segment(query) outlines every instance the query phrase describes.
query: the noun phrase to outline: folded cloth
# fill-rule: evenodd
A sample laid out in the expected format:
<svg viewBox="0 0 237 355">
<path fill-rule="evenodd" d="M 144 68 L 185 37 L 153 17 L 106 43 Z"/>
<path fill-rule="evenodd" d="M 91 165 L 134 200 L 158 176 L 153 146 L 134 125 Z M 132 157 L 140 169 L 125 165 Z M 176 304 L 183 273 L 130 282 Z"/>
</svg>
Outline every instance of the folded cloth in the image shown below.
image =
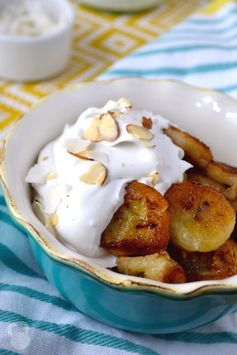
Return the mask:
<svg viewBox="0 0 237 355">
<path fill-rule="evenodd" d="M 233 312 L 212 324 L 196 330 L 170 335 L 144 335 L 131 333 L 111 328 L 87 317 L 79 312 L 71 305 L 62 299 L 54 288 L 48 282 L 42 274 L 34 260 L 28 241 L 27 236 L 13 225 L 4 201 L 2 194 L 0 194 L 0 345 L 0 354 L 12 354 L 16 353 L 31 354 L 76 354 L 85 355 L 99 353 L 104 354 L 164 354 L 187 355 L 204 354 L 215 355 L 224 353 L 229 354 L 236 354 L 237 332 L 237 314 Z M 176 27 L 166 35 L 113 66 L 102 78 L 112 78 L 120 76 L 141 76 L 151 78 L 164 78 L 181 79 L 187 82 L 203 86 L 216 88 L 237 96 L 237 39 L 237 4 L 229 3 L 223 5 L 223 1 L 218 0 L 214 2 L 217 12 L 211 13 L 212 7 L 208 8 L 206 15 L 197 14 Z"/>
</svg>

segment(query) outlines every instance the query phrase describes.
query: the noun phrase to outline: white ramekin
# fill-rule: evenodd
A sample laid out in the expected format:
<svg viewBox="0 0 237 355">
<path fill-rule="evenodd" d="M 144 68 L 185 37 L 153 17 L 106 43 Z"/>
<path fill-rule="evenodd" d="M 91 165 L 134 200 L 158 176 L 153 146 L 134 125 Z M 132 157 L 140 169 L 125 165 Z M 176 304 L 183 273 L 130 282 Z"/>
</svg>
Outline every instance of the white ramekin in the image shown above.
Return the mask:
<svg viewBox="0 0 237 355">
<path fill-rule="evenodd" d="M 73 9 L 67 0 L 41 0 L 44 6 L 55 13 L 56 16 L 60 16 L 60 12 L 66 20 L 64 24 L 56 31 L 45 35 L 34 37 L 25 37 L 6 34 L 0 32 L 0 76 L 4 79 L 20 81 L 32 81 L 44 79 L 55 75 L 61 72 L 65 67 L 68 62 L 70 55 L 71 46 L 72 28 L 74 20 L 74 14 Z M 0 0 L 0 5 L 9 1 L 10 0 Z"/>
</svg>

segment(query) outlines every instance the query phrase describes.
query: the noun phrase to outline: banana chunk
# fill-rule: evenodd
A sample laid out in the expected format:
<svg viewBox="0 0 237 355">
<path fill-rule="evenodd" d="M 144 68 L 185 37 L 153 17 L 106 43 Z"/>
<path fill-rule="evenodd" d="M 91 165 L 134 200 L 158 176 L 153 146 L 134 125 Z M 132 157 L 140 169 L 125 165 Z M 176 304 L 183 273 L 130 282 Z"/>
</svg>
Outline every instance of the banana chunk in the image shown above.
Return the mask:
<svg viewBox="0 0 237 355">
<path fill-rule="evenodd" d="M 174 144 L 178 146 L 184 150 L 186 158 L 193 164 L 196 166 L 203 168 L 207 165 L 210 160 L 212 160 L 212 154 L 210 148 L 196 138 L 192 136 L 186 132 L 179 129 L 173 126 L 169 126 L 168 128 L 163 131 L 170 137 Z"/>
<path fill-rule="evenodd" d="M 170 216 L 168 210 L 168 204 L 158 191 L 144 184 L 134 181 L 127 185 L 127 193 L 124 199 L 124 204 L 117 210 L 108 226 L 102 234 L 101 241 L 101 247 L 107 250 L 108 252 L 118 256 L 135 256 L 151 254 L 166 248 L 169 240 L 169 226 Z"/>
<path fill-rule="evenodd" d="M 203 185 L 207 185 L 211 186 L 215 188 L 219 191 L 224 194 L 225 190 L 226 190 L 225 185 L 221 184 L 207 176 L 205 174 L 203 171 L 203 170 L 196 168 L 192 168 L 187 171 L 186 172 L 186 180 L 195 182 L 199 183 Z"/>
<path fill-rule="evenodd" d="M 235 200 L 237 197 L 237 168 L 232 167 L 227 165 L 223 163 L 216 162 L 212 160 L 208 164 L 205 169 L 207 176 L 212 179 L 219 183 L 227 185 L 228 187 L 225 191 L 225 195 L 227 199 L 231 200 Z"/>
<path fill-rule="evenodd" d="M 237 245 L 235 241 L 231 239 L 229 239 L 221 246 L 216 250 L 211 252 L 205 253 L 196 252 L 192 253 L 187 252 L 183 250 L 179 249 L 173 247 L 170 251 L 172 256 L 183 268 L 187 277 L 187 282 L 206 280 L 214 280 L 223 279 L 231 276 L 237 274 Z"/>
<path fill-rule="evenodd" d="M 175 261 L 170 258 L 169 254 L 165 251 L 161 251 L 161 252 L 145 256 L 135 257 L 117 257 L 117 268 L 119 272 L 124 274 L 143 277 L 154 280 L 169 283 L 182 283 L 186 281 L 186 277 L 182 267 Z"/>
<path fill-rule="evenodd" d="M 210 186 L 188 181 L 180 183 L 173 184 L 166 193 L 165 197 L 169 203 L 169 210 L 171 214 L 171 226 L 170 231 L 171 242 L 177 246 L 187 251 L 194 252 L 207 252 L 215 250 L 223 244 L 230 236 L 234 228 L 235 222 L 235 213 L 231 205 L 219 191 Z"/>
</svg>

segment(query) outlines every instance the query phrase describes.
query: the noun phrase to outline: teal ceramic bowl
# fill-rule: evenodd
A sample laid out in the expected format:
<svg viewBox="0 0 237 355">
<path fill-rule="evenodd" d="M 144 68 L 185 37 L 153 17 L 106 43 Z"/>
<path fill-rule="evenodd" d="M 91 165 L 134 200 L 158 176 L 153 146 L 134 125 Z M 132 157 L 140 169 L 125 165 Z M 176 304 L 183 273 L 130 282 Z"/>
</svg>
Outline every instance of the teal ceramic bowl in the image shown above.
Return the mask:
<svg viewBox="0 0 237 355">
<path fill-rule="evenodd" d="M 70 250 L 56 239 L 37 218 L 32 210 L 29 186 L 25 182 L 26 173 L 36 158 L 41 148 L 48 142 L 59 135 L 66 123 L 73 123 L 84 109 L 91 106 L 102 106 L 108 99 L 129 98 L 138 109 L 144 108 L 159 113 L 208 144 L 212 149 L 215 159 L 237 166 L 237 102 L 225 95 L 188 86 L 181 83 L 169 81 L 148 81 L 140 79 L 123 79 L 107 82 L 96 82 L 81 84 L 69 89 L 57 92 L 42 102 L 28 113 L 16 124 L 6 142 L 4 149 L 4 156 L 1 163 L 1 181 L 9 208 L 16 223 L 27 232 L 36 259 L 49 281 L 58 289 L 62 296 L 74 305 L 82 312 L 106 324 L 126 330 L 145 333 L 169 333 L 187 330 L 212 322 L 237 307 L 237 276 L 223 280 L 188 283 L 176 285 L 167 284 L 136 277 L 122 275 L 106 269 L 77 253 Z M 225 138 L 228 137 L 228 144 L 223 144 Z"/>
</svg>

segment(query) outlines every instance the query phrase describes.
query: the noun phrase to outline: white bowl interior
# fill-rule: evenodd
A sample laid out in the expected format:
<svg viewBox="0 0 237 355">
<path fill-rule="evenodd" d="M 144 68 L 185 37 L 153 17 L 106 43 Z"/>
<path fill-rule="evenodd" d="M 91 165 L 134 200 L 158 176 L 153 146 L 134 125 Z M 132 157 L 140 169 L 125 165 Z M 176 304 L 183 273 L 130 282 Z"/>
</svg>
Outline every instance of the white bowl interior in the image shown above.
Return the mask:
<svg viewBox="0 0 237 355">
<path fill-rule="evenodd" d="M 129 98 L 136 108 L 149 110 L 162 115 L 167 118 L 173 123 L 186 130 L 210 146 L 216 160 L 237 166 L 237 102 L 224 95 L 208 91 L 200 90 L 181 83 L 169 81 L 151 81 L 140 79 L 121 79 L 116 81 L 106 82 L 96 82 L 81 84 L 71 89 L 57 92 L 49 97 L 38 106 L 29 112 L 17 125 L 6 147 L 3 165 L 4 178 L 11 196 L 20 215 L 34 226 L 44 237 L 50 247 L 64 257 L 87 261 L 88 259 L 70 250 L 60 243 L 38 220 L 33 213 L 30 202 L 29 187 L 25 182 L 25 177 L 29 168 L 34 162 L 42 147 L 60 134 L 66 123 L 73 123 L 82 111 L 91 106 L 102 106 L 110 99 Z M 216 286 L 216 280 L 176 285 L 162 284 L 162 287 L 178 293 L 190 292 L 207 284 Z M 151 285 L 161 285 L 161 283 L 144 279 L 117 274 L 96 266 L 98 270 L 115 283 L 119 283 L 124 280 L 130 280 L 144 282 Z M 237 285 L 237 276 L 221 281 L 217 285 Z"/>
</svg>

